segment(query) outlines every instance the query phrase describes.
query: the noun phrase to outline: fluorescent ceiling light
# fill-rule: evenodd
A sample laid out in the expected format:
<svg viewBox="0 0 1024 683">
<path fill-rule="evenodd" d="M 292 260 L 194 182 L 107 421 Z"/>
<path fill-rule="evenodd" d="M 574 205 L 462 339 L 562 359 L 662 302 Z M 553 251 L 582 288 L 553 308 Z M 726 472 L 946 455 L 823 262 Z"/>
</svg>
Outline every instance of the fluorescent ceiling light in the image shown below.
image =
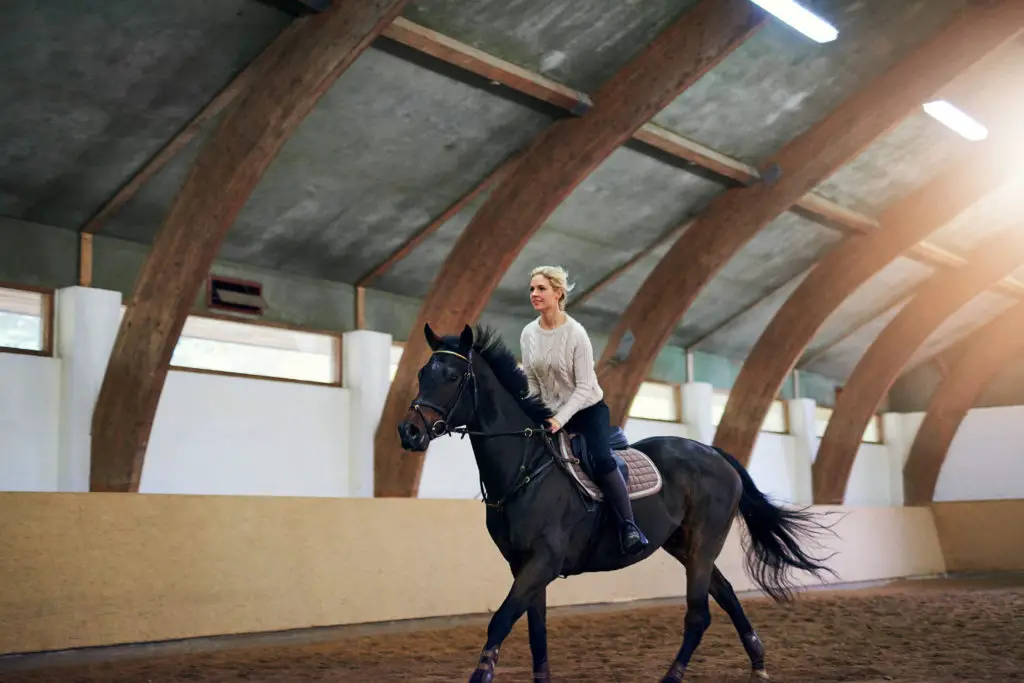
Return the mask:
<svg viewBox="0 0 1024 683">
<path fill-rule="evenodd" d="M 826 43 L 835 40 L 838 35 L 838 30 L 826 21 L 811 12 L 793 0 L 750 0 L 754 3 L 806 36 L 819 43 Z"/>
<path fill-rule="evenodd" d="M 923 105 L 925 112 L 965 138 L 972 141 L 984 140 L 989 135 L 986 127 L 945 100 L 936 100 Z"/>
</svg>

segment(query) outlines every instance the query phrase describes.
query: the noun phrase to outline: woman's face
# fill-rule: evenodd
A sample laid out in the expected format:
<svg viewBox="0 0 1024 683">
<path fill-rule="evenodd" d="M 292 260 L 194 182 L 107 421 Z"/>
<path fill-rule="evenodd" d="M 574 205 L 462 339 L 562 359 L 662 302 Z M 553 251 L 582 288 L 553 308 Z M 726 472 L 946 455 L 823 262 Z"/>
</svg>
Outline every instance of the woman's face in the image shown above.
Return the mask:
<svg viewBox="0 0 1024 683">
<path fill-rule="evenodd" d="M 533 277 L 530 282 L 530 297 L 531 303 L 535 310 L 541 312 L 553 310 L 557 310 L 559 296 L 557 291 L 553 288 L 550 282 L 545 276 L 538 274 Z"/>
</svg>

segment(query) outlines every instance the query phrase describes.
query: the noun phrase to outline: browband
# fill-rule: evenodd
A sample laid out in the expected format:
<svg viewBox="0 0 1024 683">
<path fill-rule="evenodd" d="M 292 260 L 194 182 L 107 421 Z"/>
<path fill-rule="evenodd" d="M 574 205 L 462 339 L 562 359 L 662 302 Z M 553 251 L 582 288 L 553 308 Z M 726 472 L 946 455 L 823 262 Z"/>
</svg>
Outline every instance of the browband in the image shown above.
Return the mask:
<svg viewBox="0 0 1024 683">
<path fill-rule="evenodd" d="M 442 350 L 437 350 L 432 353 L 437 354 L 447 354 L 455 356 L 469 363 L 469 358 L 463 355 L 453 351 L 441 349 Z"/>
</svg>

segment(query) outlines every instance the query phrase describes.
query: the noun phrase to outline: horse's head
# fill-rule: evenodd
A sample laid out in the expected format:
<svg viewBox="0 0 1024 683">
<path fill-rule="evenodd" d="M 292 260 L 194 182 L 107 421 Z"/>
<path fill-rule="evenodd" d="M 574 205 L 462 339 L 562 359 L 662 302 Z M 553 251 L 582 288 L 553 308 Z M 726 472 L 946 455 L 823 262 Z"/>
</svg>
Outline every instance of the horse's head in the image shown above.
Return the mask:
<svg viewBox="0 0 1024 683">
<path fill-rule="evenodd" d="M 407 450 L 421 452 L 426 450 L 431 440 L 450 432 L 453 426 L 467 424 L 475 409 L 475 378 L 472 365 L 473 331 L 467 324 L 459 338 L 440 339 L 426 323 L 424 330 L 425 338 L 433 353 L 418 373 L 418 394 L 412 402 L 404 420 L 398 426 L 402 447 Z"/>
</svg>

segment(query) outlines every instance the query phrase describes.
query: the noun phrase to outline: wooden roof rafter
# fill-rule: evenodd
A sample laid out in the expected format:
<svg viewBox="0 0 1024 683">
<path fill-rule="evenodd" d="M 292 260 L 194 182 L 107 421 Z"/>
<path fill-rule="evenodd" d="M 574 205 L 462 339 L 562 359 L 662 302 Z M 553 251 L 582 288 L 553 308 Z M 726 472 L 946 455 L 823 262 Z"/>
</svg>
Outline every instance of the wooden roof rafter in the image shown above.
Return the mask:
<svg viewBox="0 0 1024 683">
<path fill-rule="evenodd" d="M 386 37 L 480 76 L 488 78 L 519 92 L 578 115 L 588 110 L 592 103 L 590 96 L 558 83 L 400 17 L 383 33 Z M 761 182 L 761 174 L 756 168 L 648 121 L 633 134 L 633 139 L 731 182 L 748 186 Z M 797 200 L 791 210 L 809 219 L 850 235 L 867 234 L 881 228 L 877 220 L 825 198 L 812 191 Z M 570 307 L 578 307 L 601 288 L 614 281 L 639 260 L 680 233 L 682 227 L 674 227 L 653 243 L 637 252 L 625 262 L 572 300 Z M 924 241 L 910 249 L 908 257 L 932 266 L 959 267 L 965 263 L 964 258 Z M 1008 278 L 997 286 L 1001 291 L 1016 296 L 1024 296 L 1024 283 Z M 476 196 L 478 189 L 474 188 L 470 196 Z"/>
<path fill-rule="evenodd" d="M 385 28 L 381 35 L 437 59 L 579 116 L 594 105 L 590 96 L 420 25 L 399 16 Z M 223 111 L 250 83 L 258 57 L 202 109 L 80 227 L 82 233 L 95 234 L 195 137 L 203 125 Z M 632 135 L 634 140 L 729 182 L 750 185 L 760 182 L 760 172 L 753 167 L 651 122 L 647 122 Z M 368 286 L 424 241 L 467 204 L 489 188 L 507 171 L 514 159 L 509 159 L 375 266 L 357 280 L 356 287 Z M 796 201 L 792 210 L 809 219 L 847 234 L 866 234 L 880 227 L 876 220 L 811 192 Z M 639 260 L 680 233 L 681 228 L 672 228 L 654 243 L 642 249 L 572 300 L 570 305 L 576 308 L 602 288 L 614 281 Z M 961 266 L 964 260 L 942 248 L 924 242 L 911 250 L 908 257 L 930 265 Z M 1016 296 L 1024 295 L 1024 284 L 1009 278 L 997 286 L 1001 291 Z M 323 12 L 330 3 L 326 1 L 309 2 L 295 0 L 317 12 Z M 268 53 L 276 43 L 286 40 L 294 24 L 280 33 L 264 51 Z"/>
<path fill-rule="evenodd" d="M 715 437 L 715 444 L 739 457 L 749 457 L 760 431 L 759 426 L 787 375 L 795 367 L 805 367 L 859 327 L 856 323 L 848 333 L 802 361 L 800 357 L 832 313 L 860 287 L 930 234 L 936 231 L 1008 179 L 998 150 L 982 147 L 965 159 L 959 159 L 930 182 L 890 206 L 880 219 L 884 229 L 869 235 L 849 238 L 835 247 L 817 263 L 783 303 L 744 360 Z M 878 317 L 876 311 L 864 324 Z M 895 300 L 887 308 L 900 303 Z"/>
<path fill-rule="evenodd" d="M 813 495 L 815 504 L 842 504 L 848 481 L 864 430 L 888 390 L 912 355 L 942 323 L 990 286 L 994 281 L 1024 264 L 1024 223 L 1003 230 L 972 251 L 969 265 L 951 274 L 939 273 L 933 276 L 887 325 L 862 356 L 839 396 L 812 466 Z"/>
<path fill-rule="evenodd" d="M 821 121 L 787 144 L 768 163 L 782 170 L 772 183 L 760 183 L 731 189 L 713 199 L 649 275 L 615 326 L 599 364 L 599 375 L 614 423 L 621 424 L 625 419 L 629 405 L 659 351 L 699 293 L 737 253 L 767 225 L 879 137 L 890 130 L 950 80 L 1015 37 L 1024 18 L 1024 4 L 1005 0 L 982 7 L 971 7 L 958 14 L 942 30 L 846 100 Z M 628 332 L 633 341 L 624 358 L 619 348 Z"/>
<path fill-rule="evenodd" d="M 407 0 L 370 0 L 341 3 L 322 13 L 297 19 L 286 40 L 276 41 L 260 56 L 254 77 L 261 87 L 243 89 L 219 126 L 206 141 L 173 202 L 142 267 L 117 334 L 92 417 L 92 455 L 89 489 L 93 491 L 138 492 L 152 426 L 172 355 L 186 318 L 230 227 L 279 150 L 327 90 L 405 6 Z"/>
<path fill-rule="evenodd" d="M 503 275 L 530 238 L 557 207 L 599 165 L 657 113 L 725 57 L 763 24 L 766 14 L 747 0 L 703 0 L 685 11 L 595 92 L 592 106 L 580 117 L 559 120 L 534 139 L 510 173 L 495 187 L 458 238 L 426 295 L 411 331 L 385 405 L 375 440 L 375 496 L 416 496 L 424 455 L 403 452 L 393 425 L 399 423 L 416 391 L 416 371 L 430 353 L 421 331 L 427 322 L 443 334 L 458 330 L 477 319 Z"/>
<path fill-rule="evenodd" d="M 937 483 L 951 444 L 966 414 L 974 405 L 978 397 L 993 380 L 1000 369 L 1024 349 L 1024 303 L 1019 303 L 975 332 L 965 342 L 963 352 L 947 372 L 928 405 L 923 421 L 917 431 L 903 470 L 904 505 L 929 505 L 934 498 Z"/>
</svg>

